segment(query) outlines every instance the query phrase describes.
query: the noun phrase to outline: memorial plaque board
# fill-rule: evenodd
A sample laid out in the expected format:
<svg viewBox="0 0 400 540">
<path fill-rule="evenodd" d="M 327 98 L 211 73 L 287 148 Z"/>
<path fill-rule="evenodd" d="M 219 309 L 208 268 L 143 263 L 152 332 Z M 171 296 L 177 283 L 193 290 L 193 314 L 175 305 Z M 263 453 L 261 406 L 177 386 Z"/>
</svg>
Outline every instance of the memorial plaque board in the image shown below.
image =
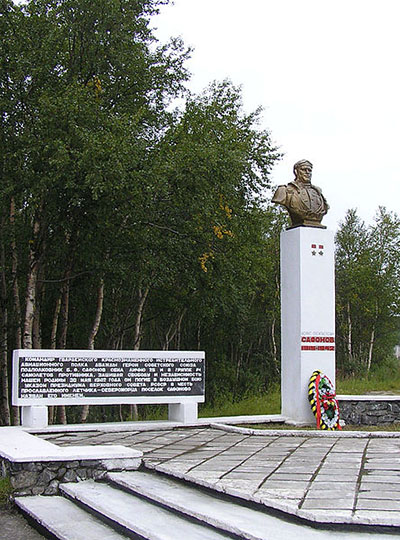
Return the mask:
<svg viewBox="0 0 400 540">
<path fill-rule="evenodd" d="M 204 401 L 205 360 L 203 352 L 161 351 L 49 351 L 35 350 L 33 355 L 32 351 L 21 350 L 14 352 L 13 405 L 23 405 L 39 401 L 43 404 L 71 403 L 69 404 L 90 403 L 144 402 L 145 398 L 152 398 L 148 402 L 162 402 L 181 401 L 183 397 L 194 398 L 198 401 Z"/>
</svg>

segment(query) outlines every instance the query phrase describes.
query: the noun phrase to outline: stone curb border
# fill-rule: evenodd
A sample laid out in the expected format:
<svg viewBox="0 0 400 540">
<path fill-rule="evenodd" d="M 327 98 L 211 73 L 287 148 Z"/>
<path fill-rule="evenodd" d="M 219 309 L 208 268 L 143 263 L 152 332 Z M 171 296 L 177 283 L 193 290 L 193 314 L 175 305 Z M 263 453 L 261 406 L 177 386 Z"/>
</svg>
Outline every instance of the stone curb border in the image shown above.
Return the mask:
<svg viewBox="0 0 400 540">
<path fill-rule="evenodd" d="M 279 436 L 286 437 L 322 437 L 345 438 L 400 438 L 400 432 L 387 432 L 383 431 L 379 432 L 357 431 L 339 431 L 303 430 L 299 429 L 293 430 L 286 430 L 260 429 L 246 428 L 219 423 L 212 423 L 209 427 L 211 428 L 233 433 L 238 433 L 250 435 L 267 436 L 271 436 L 275 437 Z"/>
<path fill-rule="evenodd" d="M 360 401 L 381 402 L 400 401 L 400 394 L 341 394 L 336 396 L 337 401 Z"/>
<path fill-rule="evenodd" d="M 232 424 L 241 423 L 262 423 L 277 422 L 282 423 L 286 422 L 288 418 L 279 414 L 274 414 L 270 415 L 249 415 L 214 417 L 201 417 L 195 422 L 183 424 L 182 422 L 174 422 L 167 420 L 103 423 L 78 424 L 56 425 L 51 425 L 44 428 L 20 428 L 32 434 L 42 434 L 55 433 L 99 431 L 104 432 L 139 431 L 168 430 L 179 428 L 196 428 L 207 427 L 214 423 Z"/>
</svg>

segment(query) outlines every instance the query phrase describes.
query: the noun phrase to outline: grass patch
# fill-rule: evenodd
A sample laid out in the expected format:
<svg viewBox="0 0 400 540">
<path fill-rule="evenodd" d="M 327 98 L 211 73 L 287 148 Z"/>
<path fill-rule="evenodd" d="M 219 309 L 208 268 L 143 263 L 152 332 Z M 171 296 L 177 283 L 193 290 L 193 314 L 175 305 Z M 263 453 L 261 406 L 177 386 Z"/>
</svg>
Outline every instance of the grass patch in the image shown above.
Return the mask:
<svg viewBox="0 0 400 540">
<path fill-rule="evenodd" d="M 394 394 L 400 394 L 400 365 L 397 359 L 392 358 L 382 359 L 381 364 L 368 373 L 364 372 L 360 372 L 358 376 L 354 375 L 350 376 L 342 376 L 339 372 L 336 382 L 336 394 L 360 394 L 384 392 L 390 392 Z"/>
<path fill-rule="evenodd" d="M 12 489 L 10 479 L 7 477 L 2 477 L 4 478 L 0 478 L 0 504 L 3 505 L 7 503 L 12 493 Z"/>
<path fill-rule="evenodd" d="M 280 386 L 276 385 L 267 394 L 260 396 L 251 396 L 236 402 L 225 401 L 212 406 L 206 403 L 199 406 L 199 417 L 231 416 L 271 414 L 280 414 Z M 400 395 L 400 373 L 387 372 L 385 369 L 377 373 L 371 373 L 364 377 L 338 378 L 336 382 L 336 393 L 341 394 L 360 395 L 368 393 L 381 392 L 390 392 Z M 398 431 L 400 427 L 384 428 L 378 430 Z M 375 427 L 366 427 L 366 430 L 374 431 Z M 353 426 L 353 430 L 363 430 Z"/>
<path fill-rule="evenodd" d="M 346 394 L 357 395 L 373 392 L 392 392 L 400 395 L 400 375 L 396 373 L 389 376 L 379 373 L 370 373 L 364 377 L 338 378 L 336 382 L 336 394 Z"/>
<path fill-rule="evenodd" d="M 206 403 L 199 406 L 199 417 L 237 416 L 245 415 L 276 414 L 280 414 L 280 390 L 277 386 L 267 394 L 260 396 L 251 396 L 236 402 L 225 402 L 212 406 L 211 406 Z"/>
<path fill-rule="evenodd" d="M 200 406 L 199 417 L 205 417 L 228 416 L 271 414 L 280 414 L 280 386 L 276 385 L 267 394 L 260 396 L 251 396 L 236 402 L 225 401 L 212 406 L 206 404 Z M 384 371 L 379 373 L 371 373 L 364 377 L 338 378 L 336 382 L 336 394 L 362 395 L 371 392 L 391 392 L 400 395 L 400 374 L 387 373 Z"/>
</svg>

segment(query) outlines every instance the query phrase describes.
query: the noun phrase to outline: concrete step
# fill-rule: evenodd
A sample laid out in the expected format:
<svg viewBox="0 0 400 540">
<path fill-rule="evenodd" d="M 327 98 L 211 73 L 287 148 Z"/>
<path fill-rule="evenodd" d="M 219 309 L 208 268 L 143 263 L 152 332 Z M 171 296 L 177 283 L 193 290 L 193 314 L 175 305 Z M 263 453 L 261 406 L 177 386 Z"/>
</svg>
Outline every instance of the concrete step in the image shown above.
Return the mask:
<svg viewBox="0 0 400 540">
<path fill-rule="evenodd" d="M 17 506 L 58 540 L 120 540 L 126 538 L 154 540 L 219 540 L 230 538 L 249 540 L 285 540 L 296 537 L 302 540 L 329 540 L 333 537 L 338 540 L 385 539 L 387 535 L 368 531 L 355 531 L 315 529 L 307 525 L 282 519 L 236 502 L 202 490 L 198 488 L 152 472 L 134 471 L 122 473 L 109 473 L 111 485 L 91 480 L 78 483 L 61 484 L 60 489 L 63 496 L 36 496 L 16 498 Z"/>
<path fill-rule="evenodd" d="M 193 485 L 182 483 L 170 477 L 149 472 L 139 471 L 120 473 L 109 473 L 108 477 L 112 485 L 117 485 L 133 494 L 152 500 L 178 513 L 195 519 L 217 528 L 237 538 L 248 540 L 286 540 L 290 538 L 298 538 L 302 540 L 341 540 L 384 539 L 384 535 L 378 534 L 374 535 L 369 531 L 353 531 L 317 529 L 305 524 L 286 520 L 257 509 L 244 506 L 242 501 L 221 497 L 200 489 Z M 191 535 L 186 538 L 191 539 Z"/>
<path fill-rule="evenodd" d="M 129 535 L 136 535 L 149 540 L 220 540 L 233 537 L 229 534 L 221 533 L 207 526 L 192 522 L 170 511 L 148 501 L 106 484 L 90 480 L 85 482 L 64 484 L 60 485 L 60 490 L 66 497 L 111 522 L 117 525 Z"/>
<path fill-rule="evenodd" d="M 126 540 L 127 536 L 119 533 L 70 501 L 63 497 L 57 496 L 30 496 L 26 497 L 19 497 L 14 500 L 23 513 L 27 515 L 37 523 L 41 529 L 50 533 L 56 538 L 60 540 Z"/>
<path fill-rule="evenodd" d="M 226 532 L 247 540 L 287 540 L 290 536 L 303 533 L 302 538 L 321 538 L 320 532 L 306 526 L 301 530 L 301 526 L 267 514 L 259 510 L 250 508 L 205 492 L 193 486 L 183 484 L 169 477 L 141 471 L 108 474 L 111 484 L 117 485 L 130 492 L 152 500 L 179 513 L 199 520 Z"/>
</svg>

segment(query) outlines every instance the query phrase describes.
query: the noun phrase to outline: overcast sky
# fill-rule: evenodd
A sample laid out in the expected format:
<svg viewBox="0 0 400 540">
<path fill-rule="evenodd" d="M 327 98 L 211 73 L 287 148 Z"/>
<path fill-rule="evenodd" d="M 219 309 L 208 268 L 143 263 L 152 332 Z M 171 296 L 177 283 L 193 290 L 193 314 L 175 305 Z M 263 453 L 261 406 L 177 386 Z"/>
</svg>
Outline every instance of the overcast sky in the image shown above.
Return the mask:
<svg viewBox="0 0 400 540">
<path fill-rule="evenodd" d="M 271 131 L 272 137 L 285 156 L 275 168 L 272 177 L 275 184 L 287 183 L 293 179 L 292 169 L 294 162 L 300 159 L 309 159 L 313 164 L 313 183 L 321 187 L 331 207 L 323 223 L 334 231 L 348 208 L 355 207 L 366 222 L 370 223 L 379 204 L 400 213 L 400 185 L 398 156 L 400 144 L 400 73 L 399 64 L 400 42 L 400 0 L 246 0 L 175 0 L 174 5 L 165 6 L 152 23 L 158 28 L 156 35 L 163 42 L 171 36 L 181 36 L 194 50 L 188 66 L 193 74 L 190 89 L 198 93 L 214 80 L 231 79 L 233 83 L 242 86 L 245 109 L 250 112 L 260 105 L 264 108 L 263 127 Z"/>
</svg>

